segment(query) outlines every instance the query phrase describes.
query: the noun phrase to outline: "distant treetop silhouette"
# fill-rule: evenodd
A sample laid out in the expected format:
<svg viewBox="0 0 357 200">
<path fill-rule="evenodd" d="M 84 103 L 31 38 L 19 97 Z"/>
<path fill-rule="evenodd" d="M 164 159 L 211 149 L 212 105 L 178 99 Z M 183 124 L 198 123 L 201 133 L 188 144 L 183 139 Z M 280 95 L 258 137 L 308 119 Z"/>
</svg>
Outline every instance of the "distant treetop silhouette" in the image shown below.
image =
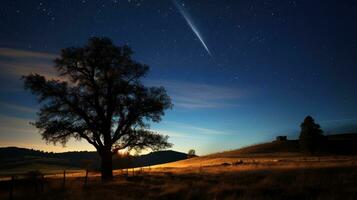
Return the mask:
<svg viewBox="0 0 357 200">
<path fill-rule="evenodd" d="M 171 100 L 163 87 L 145 87 L 139 80 L 146 75 L 149 69 L 147 65 L 134 61 L 131 56 L 134 52 L 127 46 L 115 46 L 110 39 L 92 37 L 84 47 L 71 47 L 62 50 L 59 58 L 55 59 L 55 68 L 59 74 L 58 80 L 49 80 L 40 74 L 31 74 L 23 77 L 25 88 L 31 91 L 42 105 L 37 118 L 33 125 L 39 128 L 43 139 L 48 142 L 65 144 L 71 138 L 84 139 L 95 147 L 101 158 L 102 180 L 112 179 L 112 155 L 121 149 L 134 149 L 138 150 L 149 148 L 156 150 L 166 148 L 173 145 L 167 142 L 168 137 L 149 131 L 149 122 L 160 122 L 165 110 L 172 107 Z"/>
<path fill-rule="evenodd" d="M 314 153 L 317 151 L 321 150 L 321 148 L 323 141 L 324 137 L 322 134 L 323 132 L 319 124 L 315 123 L 314 119 L 310 116 L 307 116 L 304 120 L 302 124 L 300 125 L 301 129 L 301 132 L 299 138 L 300 147 L 303 152 Z"/>
<path fill-rule="evenodd" d="M 196 151 L 194 149 L 190 149 L 188 152 L 187 157 L 190 158 L 196 157 Z"/>
</svg>

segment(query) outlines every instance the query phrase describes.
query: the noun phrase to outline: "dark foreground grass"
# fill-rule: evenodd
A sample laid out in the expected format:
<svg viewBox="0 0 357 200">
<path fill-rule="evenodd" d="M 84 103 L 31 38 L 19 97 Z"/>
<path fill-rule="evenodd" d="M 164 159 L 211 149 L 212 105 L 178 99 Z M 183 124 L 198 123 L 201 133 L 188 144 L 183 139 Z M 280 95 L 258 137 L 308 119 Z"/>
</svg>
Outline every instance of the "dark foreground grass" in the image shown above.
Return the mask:
<svg viewBox="0 0 357 200">
<path fill-rule="evenodd" d="M 283 199 L 319 199 L 323 200 L 336 199 L 350 200 L 357 199 L 357 167 L 311 168 L 289 169 L 254 170 L 252 171 L 231 171 L 229 167 L 220 166 L 220 173 L 186 173 L 164 172 L 146 173 L 135 176 L 123 177 L 125 176 L 116 176 L 114 181 L 109 183 L 101 183 L 98 177 L 90 177 L 87 187 L 85 187 L 83 178 L 67 178 L 65 185 L 65 189 L 62 188 L 63 184 L 60 178 L 54 179 L 45 179 L 44 188 L 35 187 L 35 183 L 29 183 L 29 181 L 16 182 L 14 190 L 14 199 L 56 199 L 61 200 L 66 199 L 70 200 L 85 199 L 89 200 L 96 199 L 164 199 L 172 200 L 179 199 L 270 199 L 278 200 Z M 0 199 L 8 199 L 9 182 L 2 182 L 0 185 Z"/>
</svg>

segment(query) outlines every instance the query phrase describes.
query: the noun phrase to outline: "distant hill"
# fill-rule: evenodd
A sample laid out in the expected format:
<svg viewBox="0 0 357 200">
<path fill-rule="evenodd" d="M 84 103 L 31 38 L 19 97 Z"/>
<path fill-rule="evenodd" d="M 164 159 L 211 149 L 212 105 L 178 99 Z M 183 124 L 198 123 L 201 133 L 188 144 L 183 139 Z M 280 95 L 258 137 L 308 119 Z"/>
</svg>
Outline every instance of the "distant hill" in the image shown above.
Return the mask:
<svg viewBox="0 0 357 200">
<path fill-rule="evenodd" d="M 211 156 L 218 156 L 223 155 L 227 157 L 234 157 L 238 155 L 243 156 L 243 155 L 258 154 L 282 153 L 295 153 L 299 152 L 299 145 L 298 140 L 288 140 L 286 141 L 276 141 L 259 144 L 253 145 L 235 150 L 218 153 L 210 155 Z"/>
<path fill-rule="evenodd" d="M 301 156 L 298 140 L 288 140 L 284 141 L 276 141 L 253 145 L 235 150 L 222 152 L 185 160 L 175 162 L 162 165 L 159 167 L 185 167 L 194 166 L 215 165 L 225 163 L 231 163 L 235 162 L 240 159 L 245 160 L 268 160 L 286 157 L 297 156 Z M 327 139 L 326 148 L 324 155 L 357 155 L 357 133 L 348 133 L 344 134 L 326 135 Z"/>
<path fill-rule="evenodd" d="M 138 167 L 152 165 L 160 164 L 164 163 L 175 162 L 175 161 L 187 159 L 187 154 L 170 150 L 166 151 L 152 152 L 151 153 L 133 158 L 133 163 L 132 161 L 131 167 Z"/>
<path fill-rule="evenodd" d="M 299 149 L 299 144 L 298 140 L 289 140 L 285 141 L 274 141 L 250 146 L 235 150 L 212 154 L 195 158 L 187 159 L 187 154 L 174 151 L 160 151 L 154 152 L 144 155 L 119 159 L 115 157 L 113 161 L 114 169 L 148 166 L 169 163 L 162 166 L 182 166 L 201 165 L 209 165 L 215 163 L 231 162 L 238 159 L 258 159 L 256 158 L 267 159 L 288 156 L 297 156 L 301 155 Z M 90 168 L 95 169 L 99 169 L 100 163 L 100 158 L 96 152 L 77 152 L 51 153 L 35 150 L 13 147 L 8 147 L 4 148 L 0 148 L 0 170 L 19 168 L 26 166 L 45 166 L 61 166 L 61 168 L 85 168 L 86 164 Z M 346 134 L 327 135 L 327 141 L 325 154 L 330 155 L 357 155 L 357 134 L 352 133 Z"/>
<path fill-rule="evenodd" d="M 265 143 L 254 145 L 231 151 L 223 152 L 224 155 L 229 157 L 230 156 L 244 155 L 255 154 L 260 154 L 283 153 L 300 153 L 299 144 L 299 140 L 288 140 L 286 141 L 276 141 Z M 345 134 L 340 134 L 326 135 L 327 138 L 326 151 L 325 153 L 330 154 L 357 154 L 357 133 L 343 133 Z M 212 154 L 212 156 L 220 155 L 220 153 Z"/>
<path fill-rule="evenodd" d="M 96 152 L 86 152 L 88 151 L 76 152 L 52 153 L 29 149 L 24 148 L 12 147 L 4 147 L 0 149 L 0 171 L 5 169 L 22 168 L 25 166 L 37 166 L 41 165 L 48 166 L 58 166 L 72 168 L 83 168 L 88 167 L 94 169 L 99 169 L 100 163 L 100 158 Z M 116 157 L 114 157 L 114 168 L 126 168 L 147 166 L 165 163 L 172 162 L 188 158 L 187 157 L 187 154 L 170 150 L 166 151 L 158 151 L 143 155 L 130 157 L 130 159 L 119 159 Z M 122 165 L 121 160 L 126 160 L 125 165 Z"/>
<path fill-rule="evenodd" d="M 85 151 L 81 152 L 67 152 L 61 153 L 45 152 L 37 150 L 23 148 L 13 147 L 4 147 L 0 149 L 0 169 L 12 168 L 21 167 L 24 165 L 42 164 L 47 165 L 56 165 L 72 167 L 76 167 L 78 168 L 82 166 L 82 161 L 87 160 L 92 160 L 95 162 L 99 161 L 99 157 L 96 152 L 89 152 Z M 92 164 L 93 168 L 96 164 Z"/>
<path fill-rule="evenodd" d="M 357 133 L 346 133 L 344 134 L 339 134 L 331 135 L 327 135 L 328 140 L 327 146 L 328 152 L 336 154 L 342 154 L 346 155 L 350 154 L 357 155 Z"/>
</svg>

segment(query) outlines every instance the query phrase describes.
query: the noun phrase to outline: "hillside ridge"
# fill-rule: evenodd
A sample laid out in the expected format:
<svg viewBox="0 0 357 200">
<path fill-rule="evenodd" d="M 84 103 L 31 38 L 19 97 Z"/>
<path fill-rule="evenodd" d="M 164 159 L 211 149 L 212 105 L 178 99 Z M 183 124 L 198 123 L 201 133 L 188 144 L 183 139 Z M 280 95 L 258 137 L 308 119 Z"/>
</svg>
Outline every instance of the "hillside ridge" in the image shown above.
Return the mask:
<svg viewBox="0 0 357 200">
<path fill-rule="evenodd" d="M 186 167 L 211 165 L 215 165 L 225 163 L 229 163 L 240 162 L 242 159 L 246 162 L 253 162 L 259 160 L 262 162 L 270 161 L 278 159 L 283 159 L 289 157 L 299 157 L 306 156 L 300 153 L 299 142 L 298 140 L 287 140 L 285 141 L 273 141 L 249 146 L 238 149 L 227 151 L 220 152 L 184 160 L 174 162 L 157 166 L 155 167 Z M 357 155 L 357 133 L 345 133 L 343 134 L 336 134 L 326 135 L 326 151 L 319 155 Z"/>
</svg>

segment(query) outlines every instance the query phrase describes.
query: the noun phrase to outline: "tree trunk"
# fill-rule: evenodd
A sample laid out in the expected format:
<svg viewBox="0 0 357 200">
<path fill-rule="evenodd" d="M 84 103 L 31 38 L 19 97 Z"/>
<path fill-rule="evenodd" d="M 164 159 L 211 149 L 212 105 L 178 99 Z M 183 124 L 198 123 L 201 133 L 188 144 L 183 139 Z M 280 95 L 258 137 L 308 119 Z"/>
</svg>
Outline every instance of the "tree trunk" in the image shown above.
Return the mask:
<svg viewBox="0 0 357 200">
<path fill-rule="evenodd" d="M 109 181 L 113 179 L 113 175 L 112 170 L 113 169 L 112 162 L 112 154 L 110 150 L 108 151 L 104 151 L 100 154 L 101 156 L 101 177 L 102 181 Z"/>
</svg>

